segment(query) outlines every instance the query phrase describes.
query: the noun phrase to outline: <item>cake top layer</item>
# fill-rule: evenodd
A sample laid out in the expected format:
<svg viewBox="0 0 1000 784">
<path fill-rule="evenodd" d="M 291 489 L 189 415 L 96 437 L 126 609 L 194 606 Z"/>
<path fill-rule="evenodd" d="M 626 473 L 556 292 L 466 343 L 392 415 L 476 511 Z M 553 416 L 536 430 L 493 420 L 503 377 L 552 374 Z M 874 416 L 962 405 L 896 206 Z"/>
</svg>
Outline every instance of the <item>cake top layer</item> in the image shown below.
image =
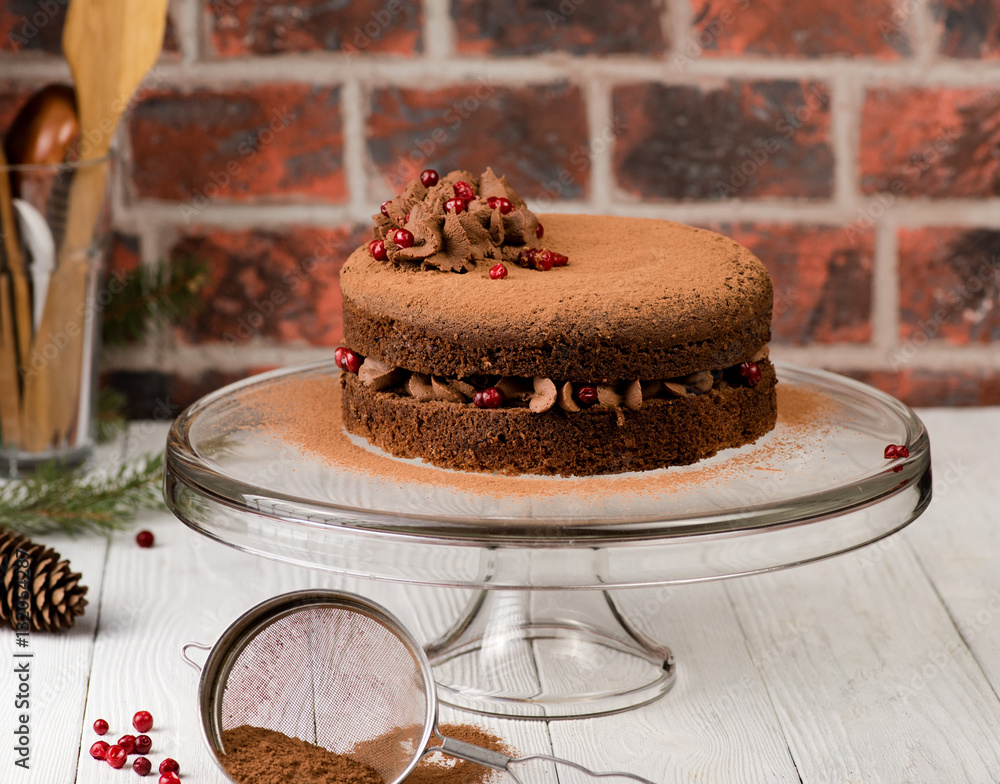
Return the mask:
<svg viewBox="0 0 1000 784">
<path fill-rule="evenodd" d="M 669 221 L 624 217 L 550 214 L 538 216 L 545 229 L 541 245 L 569 257 L 568 264 L 543 271 L 507 263 L 505 279 L 490 278 L 491 261 L 481 261 L 462 274 L 395 265 L 374 259 L 366 245 L 351 255 L 340 275 L 346 309 L 393 321 L 398 329 L 414 328 L 426 336 L 438 336 L 466 347 L 505 344 L 511 349 L 528 346 L 622 343 L 641 349 L 651 346 L 679 346 L 739 331 L 742 325 L 757 332 L 760 321 L 769 322 L 772 300 L 771 281 L 762 263 L 747 249 L 720 234 Z"/>
</svg>

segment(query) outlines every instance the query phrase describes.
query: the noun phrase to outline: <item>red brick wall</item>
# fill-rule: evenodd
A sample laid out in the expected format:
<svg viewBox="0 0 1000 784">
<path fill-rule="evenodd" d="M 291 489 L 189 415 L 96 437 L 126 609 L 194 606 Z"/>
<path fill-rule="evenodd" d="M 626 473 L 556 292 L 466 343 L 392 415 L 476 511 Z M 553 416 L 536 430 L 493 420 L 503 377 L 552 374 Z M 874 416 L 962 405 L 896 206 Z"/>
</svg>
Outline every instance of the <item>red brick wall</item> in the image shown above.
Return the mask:
<svg viewBox="0 0 1000 784">
<path fill-rule="evenodd" d="M 758 252 L 774 276 L 776 355 L 861 377 L 918 405 L 1000 403 L 1000 68 L 1000 0 L 620 0 L 384 0 L 347 2 L 337 11 L 327 0 L 174 0 L 164 54 L 122 129 L 116 197 L 117 265 L 195 255 L 211 265 L 204 310 L 188 324 L 107 358 L 119 382 L 184 403 L 212 386 L 268 366 L 328 356 L 340 333 L 338 270 L 345 256 L 367 233 L 368 216 L 404 181 L 427 166 L 502 169 L 540 209 L 657 216 L 707 226 L 731 235 Z M 68 75 L 57 53 L 65 0 L 8 0 L 0 10 L 0 126 L 5 125 L 33 88 Z"/>
</svg>

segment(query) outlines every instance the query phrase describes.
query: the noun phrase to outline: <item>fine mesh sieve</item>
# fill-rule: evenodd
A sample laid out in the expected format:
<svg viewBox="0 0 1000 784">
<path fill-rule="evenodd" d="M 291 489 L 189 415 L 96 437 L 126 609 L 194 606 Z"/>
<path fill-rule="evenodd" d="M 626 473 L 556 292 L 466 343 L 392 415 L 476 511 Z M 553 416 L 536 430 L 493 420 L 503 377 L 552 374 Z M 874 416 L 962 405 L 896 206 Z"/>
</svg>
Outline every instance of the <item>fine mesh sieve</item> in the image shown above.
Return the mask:
<svg viewBox="0 0 1000 784">
<path fill-rule="evenodd" d="M 595 777 L 623 777 L 646 784 L 650 781 L 627 773 L 597 774 L 577 764 L 545 755 L 513 757 L 440 735 L 437 725 L 437 699 L 429 662 L 417 642 L 387 610 L 359 596 L 332 590 L 308 590 L 279 595 L 254 607 L 235 621 L 214 644 L 202 668 L 187 656 L 188 648 L 210 649 L 195 642 L 184 645 L 182 655 L 186 662 L 200 671 L 199 712 L 206 740 L 218 759 L 224 754 L 223 731 L 246 724 L 277 731 L 370 764 L 388 784 L 399 784 L 426 754 L 440 752 L 508 773 L 519 784 L 512 765 L 537 759 L 566 765 Z M 428 746 L 433 732 L 441 739 L 441 745 Z"/>
</svg>

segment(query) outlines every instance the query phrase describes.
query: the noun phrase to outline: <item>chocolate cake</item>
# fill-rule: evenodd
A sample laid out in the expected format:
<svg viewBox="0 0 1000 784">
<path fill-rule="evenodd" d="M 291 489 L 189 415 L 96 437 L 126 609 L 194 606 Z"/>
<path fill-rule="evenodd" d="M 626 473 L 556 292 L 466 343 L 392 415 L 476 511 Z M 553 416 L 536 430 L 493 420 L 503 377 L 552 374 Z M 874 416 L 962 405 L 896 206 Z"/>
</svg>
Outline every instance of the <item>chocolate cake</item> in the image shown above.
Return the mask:
<svg viewBox="0 0 1000 784">
<path fill-rule="evenodd" d="M 533 215 L 505 179 L 488 170 L 480 177 L 457 171 L 443 177 L 428 171 L 376 215 L 375 240 L 353 253 L 341 271 L 345 343 L 335 356 L 343 372 L 343 420 L 347 429 L 396 456 L 419 457 L 442 467 L 489 472 L 584 475 L 636 471 L 691 463 L 724 449 L 750 443 L 773 428 L 776 418 L 775 374 L 768 357 L 773 286 L 761 262 L 736 242 L 709 231 L 662 220 L 586 215 Z"/>
</svg>

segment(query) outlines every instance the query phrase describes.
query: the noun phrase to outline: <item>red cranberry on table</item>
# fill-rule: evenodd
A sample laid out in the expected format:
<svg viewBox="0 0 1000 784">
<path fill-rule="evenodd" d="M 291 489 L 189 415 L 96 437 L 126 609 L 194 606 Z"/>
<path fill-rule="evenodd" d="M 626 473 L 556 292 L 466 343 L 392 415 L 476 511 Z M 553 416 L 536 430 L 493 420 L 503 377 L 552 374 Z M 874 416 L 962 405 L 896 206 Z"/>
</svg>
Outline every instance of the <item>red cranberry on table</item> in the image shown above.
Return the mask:
<svg viewBox="0 0 1000 784">
<path fill-rule="evenodd" d="M 385 244 L 383 240 L 374 240 L 369 243 L 369 251 L 376 260 L 388 260 L 387 252 L 385 248 Z"/>
<path fill-rule="evenodd" d="M 107 742 L 102 740 L 94 743 L 90 748 L 90 754 L 94 759 L 103 760 L 105 759 L 110 746 Z"/>
<path fill-rule="evenodd" d="M 133 770 L 140 776 L 146 776 L 151 772 L 152 764 L 150 760 L 144 756 L 140 756 L 133 761 Z"/>
<path fill-rule="evenodd" d="M 108 763 L 112 768 L 119 769 L 123 767 L 127 760 L 127 753 L 123 747 L 119 745 L 112 745 L 107 751 L 105 757 Z"/>
<path fill-rule="evenodd" d="M 413 246 L 415 239 L 413 233 L 406 229 L 400 228 L 395 231 L 392 237 L 393 240 L 396 245 L 401 248 L 408 248 Z"/>
<path fill-rule="evenodd" d="M 557 267 L 566 266 L 569 260 L 567 255 L 562 254 L 554 251 L 550 251 L 553 257 L 553 266 Z"/>
<path fill-rule="evenodd" d="M 145 734 L 141 734 L 136 737 L 134 749 L 137 754 L 146 754 L 151 750 L 152 744 L 151 738 Z"/>
<path fill-rule="evenodd" d="M 426 187 L 430 188 L 437 184 L 439 180 L 439 176 L 437 171 L 432 169 L 425 169 L 420 175 L 420 182 Z"/>
<path fill-rule="evenodd" d="M 476 407 L 483 409 L 490 409 L 499 408 L 503 403 L 504 397 L 502 392 L 495 387 L 491 387 L 476 392 L 473 397 L 473 402 Z"/>
<path fill-rule="evenodd" d="M 94 730 L 98 735 L 102 735 L 106 734 L 109 728 L 109 725 L 107 721 L 103 719 L 96 719 L 93 725 Z"/>
<path fill-rule="evenodd" d="M 744 362 L 739 365 L 737 372 L 740 377 L 747 386 L 753 388 L 760 382 L 762 375 L 758 365 L 753 362 Z"/>
<path fill-rule="evenodd" d="M 588 405 L 592 405 L 598 401 L 598 393 L 596 387 L 588 385 L 580 386 L 576 391 L 576 398 L 581 404 Z"/>
<path fill-rule="evenodd" d="M 457 181 L 454 186 L 454 190 L 456 197 L 463 199 L 466 201 L 470 201 L 476 198 L 476 195 L 474 190 L 470 184 L 464 181 Z"/>
<path fill-rule="evenodd" d="M 444 207 L 446 212 L 460 213 L 465 211 L 467 207 L 467 200 L 460 198 L 453 198 L 445 201 Z"/>
<path fill-rule="evenodd" d="M 171 773 L 178 774 L 179 779 L 179 765 L 176 760 L 169 758 L 165 758 L 159 765 L 158 770 L 161 775 L 166 775 Z"/>
<path fill-rule="evenodd" d="M 910 455 L 908 448 L 904 445 L 889 444 L 885 447 L 884 454 L 885 459 L 893 460 L 898 459 L 908 458 Z"/>
<path fill-rule="evenodd" d="M 141 548 L 151 548 L 154 544 L 155 538 L 152 532 L 147 530 L 142 530 L 136 534 L 136 543 Z M 105 732 L 107 731 L 107 724 L 104 722 Z M 95 731 L 97 728 L 97 724 L 95 721 Z M 103 732 L 99 732 L 99 734 L 104 734 Z"/>
<path fill-rule="evenodd" d="M 117 745 L 123 748 L 128 756 L 135 752 L 136 736 L 128 734 L 118 738 Z"/>
<path fill-rule="evenodd" d="M 158 784 L 175 784 L 180 781 L 179 775 L 174 772 L 169 772 L 161 775 L 158 781 Z"/>
<path fill-rule="evenodd" d="M 507 277 L 508 273 L 507 268 L 501 263 L 499 263 L 489 269 L 489 277 L 494 280 L 498 280 Z"/>
</svg>

